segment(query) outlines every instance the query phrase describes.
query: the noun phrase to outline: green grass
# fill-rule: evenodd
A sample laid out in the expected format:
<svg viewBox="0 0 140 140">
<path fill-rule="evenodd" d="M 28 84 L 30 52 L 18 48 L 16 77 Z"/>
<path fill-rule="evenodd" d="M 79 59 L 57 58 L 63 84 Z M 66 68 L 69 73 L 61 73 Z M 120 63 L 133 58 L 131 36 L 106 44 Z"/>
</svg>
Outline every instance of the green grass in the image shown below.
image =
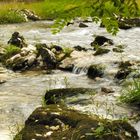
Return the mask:
<svg viewBox="0 0 140 140">
<path fill-rule="evenodd" d="M 23 3 L 25 2 L 14 2 L 6 3 L 4 2 L 0 3 L 0 24 L 4 23 L 15 23 L 24 22 L 23 17 L 19 16 L 20 15 L 13 13 L 15 12 L 9 12 L 10 9 L 28 9 L 33 11 L 39 16 L 43 18 L 41 19 L 54 19 L 61 15 L 66 11 L 68 11 L 73 8 L 84 5 L 86 1 L 82 0 L 45 0 L 41 2 Z M 80 16 L 83 15 L 81 16 L 87 15 L 86 10 L 81 8 Z M 140 0 L 137 0 L 139 7 L 140 5 Z M 1 1 L 3 1 L 4 0 L 0 0 Z M 9 0 L 11 1 L 13 0 Z"/>
<path fill-rule="evenodd" d="M 41 2 L 27 3 L 20 3 L 16 2 L 8 3 L 4 3 L 0 4 L 0 23 L 10 23 L 19 22 L 23 22 L 23 18 L 16 14 L 15 17 L 14 17 L 12 12 L 9 13 L 9 10 L 12 9 L 28 9 L 33 11 L 39 16 L 43 19 L 54 19 L 58 17 L 59 15 L 64 13 L 64 11 L 68 11 L 70 9 L 78 6 L 84 4 L 84 0 L 52 0 L 46 0 Z M 6 17 L 8 16 L 9 18 Z"/>
<path fill-rule="evenodd" d="M 21 49 L 15 46 L 11 45 L 10 45 L 6 47 L 5 50 L 5 57 L 6 59 L 11 57 L 15 55 L 20 52 Z"/>
<path fill-rule="evenodd" d="M 126 84 L 123 90 L 122 89 L 122 93 L 119 99 L 121 102 L 135 105 L 140 105 L 140 79 L 135 79 L 131 82 L 126 83 Z"/>
</svg>

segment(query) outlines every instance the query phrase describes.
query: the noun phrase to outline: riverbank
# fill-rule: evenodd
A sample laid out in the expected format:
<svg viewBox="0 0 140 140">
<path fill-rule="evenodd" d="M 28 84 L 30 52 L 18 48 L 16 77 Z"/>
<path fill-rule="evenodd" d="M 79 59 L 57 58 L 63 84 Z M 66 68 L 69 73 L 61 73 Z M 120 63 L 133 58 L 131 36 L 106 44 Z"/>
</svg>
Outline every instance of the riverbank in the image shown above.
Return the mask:
<svg viewBox="0 0 140 140">
<path fill-rule="evenodd" d="M 19 2 L 6 2 L 0 1 L 0 24 L 15 23 L 27 22 L 26 21 L 25 16 L 25 12 L 19 12 L 24 9 L 28 10 L 33 14 L 35 14 L 43 20 L 45 19 L 46 20 L 50 19 L 51 20 L 57 19 L 59 17 L 65 18 L 68 16 L 64 15 L 67 13 L 72 14 L 68 11 L 72 11 L 75 9 L 79 7 L 78 12 L 77 11 L 76 16 L 85 17 L 91 16 L 91 9 L 85 8 L 84 9 L 84 5 L 86 5 L 86 1 L 82 0 L 73 1 L 69 0 L 59 0 L 61 1 L 53 0 L 42 0 L 38 1 L 33 1 L 29 2 L 25 1 Z M 138 0 L 137 2 L 140 7 L 140 3 Z"/>
</svg>

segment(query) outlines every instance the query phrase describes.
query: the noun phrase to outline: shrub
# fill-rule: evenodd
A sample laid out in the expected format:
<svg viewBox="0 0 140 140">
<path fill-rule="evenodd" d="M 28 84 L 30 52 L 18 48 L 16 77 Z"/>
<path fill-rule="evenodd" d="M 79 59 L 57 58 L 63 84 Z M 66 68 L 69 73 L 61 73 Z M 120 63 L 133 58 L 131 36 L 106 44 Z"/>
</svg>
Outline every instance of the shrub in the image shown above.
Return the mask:
<svg viewBox="0 0 140 140">
<path fill-rule="evenodd" d="M 136 105 L 140 105 L 140 79 L 133 79 L 133 81 L 128 83 L 127 83 L 126 87 L 124 87 L 123 91 L 122 89 L 122 94 L 119 98 L 120 101 L 124 103 L 127 103 Z"/>
</svg>

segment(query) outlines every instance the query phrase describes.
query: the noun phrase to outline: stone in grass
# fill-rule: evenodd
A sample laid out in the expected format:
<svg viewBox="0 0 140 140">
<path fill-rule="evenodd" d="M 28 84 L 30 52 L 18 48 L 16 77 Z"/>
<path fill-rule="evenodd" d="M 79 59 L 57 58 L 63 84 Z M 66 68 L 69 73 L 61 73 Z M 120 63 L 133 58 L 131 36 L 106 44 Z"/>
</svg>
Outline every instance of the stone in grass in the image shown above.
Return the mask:
<svg viewBox="0 0 140 140">
<path fill-rule="evenodd" d="M 110 50 L 109 49 L 99 48 L 98 48 L 94 54 L 96 57 L 96 55 L 100 55 L 105 54 L 110 52 Z"/>
<path fill-rule="evenodd" d="M 102 65 L 94 64 L 96 65 L 91 65 L 88 70 L 87 74 L 89 78 L 94 79 L 97 77 L 103 77 L 104 73 L 104 69 L 105 69 Z"/>
<path fill-rule="evenodd" d="M 115 121 L 105 119 L 101 119 L 95 115 L 91 117 L 91 116 L 84 114 L 81 113 L 77 111 L 69 109 L 65 106 L 56 105 L 52 104 L 54 105 L 49 105 L 46 107 L 41 107 L 36 109 L 29 117 L 26 121 L 25 124 L 24 128 L 15 136 L 14 140 L 138 140 L 137 130 L 133 129 L 135 128 L 125 121 L 121 120 L 113 120 Z"/>
</svg>

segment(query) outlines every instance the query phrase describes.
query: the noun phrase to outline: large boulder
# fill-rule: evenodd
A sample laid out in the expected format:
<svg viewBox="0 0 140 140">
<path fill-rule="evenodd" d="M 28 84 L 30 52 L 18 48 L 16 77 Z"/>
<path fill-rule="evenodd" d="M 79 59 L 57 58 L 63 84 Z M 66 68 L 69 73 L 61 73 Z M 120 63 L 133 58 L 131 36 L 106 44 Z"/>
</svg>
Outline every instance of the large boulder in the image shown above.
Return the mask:
<svg viewBox="0 0 140 140">
<path fill-rule="evenodd" d="M 23 36 L 20 35 L 19 32 L 14 32 L 12 35 L 12 36 L 8 42 L 8 44 L 10 44 L 16 46 L 20 48 L 26 47 L 27 45 Z"/>
<path fill-rule="evenodd" d="M 67 107 L 59 105 L 49 105 L 46 107 L 41 107 L 36 109 L 29 117 L 26 121 L 24 127 L 20 133 L 15 136 L 14 140 L 67 140 L 138 140 L 138 136 L 136 130 L 128 123 L 126 121 L 120 120 L 113 121 L 105 119 L 100 119 L 96 116 L 91 117 L 88 115 L 80 113 L 77 111 L 69 109 Z"/>
</svg>

